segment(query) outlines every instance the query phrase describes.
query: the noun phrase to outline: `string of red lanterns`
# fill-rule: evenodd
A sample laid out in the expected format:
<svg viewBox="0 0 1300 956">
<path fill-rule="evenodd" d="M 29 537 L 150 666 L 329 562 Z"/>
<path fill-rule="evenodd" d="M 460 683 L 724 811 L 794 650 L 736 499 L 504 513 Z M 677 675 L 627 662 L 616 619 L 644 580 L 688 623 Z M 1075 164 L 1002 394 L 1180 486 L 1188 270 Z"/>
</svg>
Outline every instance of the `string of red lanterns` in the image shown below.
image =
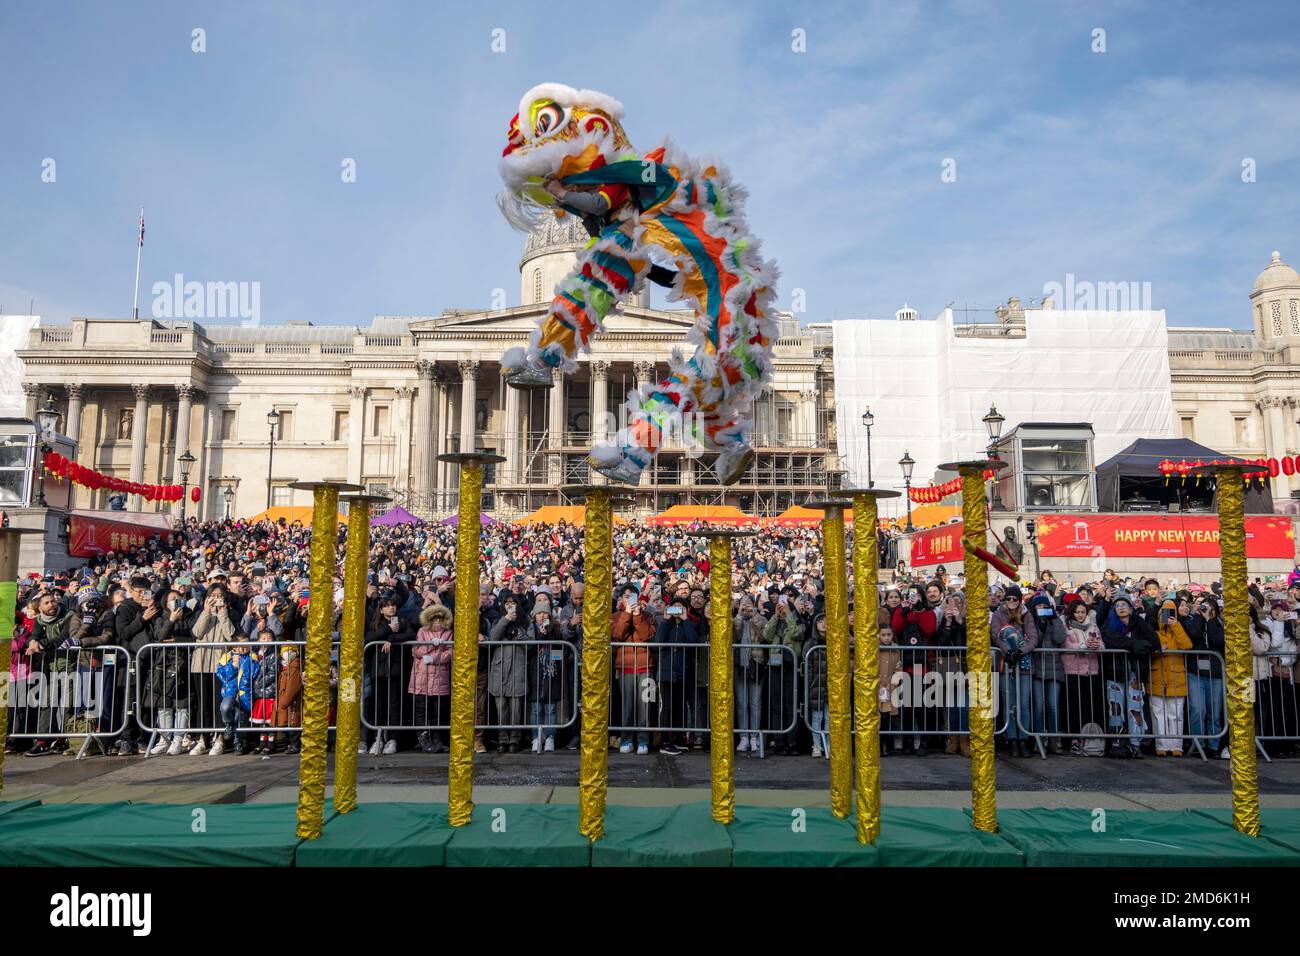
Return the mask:
<svg viewBox="0 0 1300 956">
<path fill-rule="evenodd" d="M 1250 460 L 1246 459 L 1215 460 L 1208 462 L 1199 459 L 1191 463 L 1184 458 L 1176 462 L 1170 459 L 1163 459 L 1156 468 L 1165 478 L 1166 486 L 1173 477 L 1178 476 L 1184 484 L 1187 476 L 1194 471 L 1208 467 L 1226 464 L 1248 464 L 1261 466 L 1261 470 L 1252 472 L 1244 472 L 1243 477 L 1247 480 L 1258 479 L 1262 484 L 1264 477 L 1277 477 L 1281 472 L 1291 476 L 1300 470 L 1300 455 L 1293 458 L 1289 457 L 1279 460 L 1275 458 Z M 1198 484 L 1201 476 L 1197 475 Z"/>
<path fill-rule="evenodd" d="M 914 503 L 933 503 L 941 501 L 944 497 L 961 492 L 963 478 L 958 477 L 939 485 L 910 488 L 910 500 Z M 990 469 L 983 472 L 983 478 L 987 480 L 995 477 L 995 471 Z"/>
<path fill-rule="evenodd" d="M 79 464 L 54 451 L 46 452 L 41 462 L 46 472 L 56 477 L 93 490 L 107 489 L 111 491 L 141 496 L 147 501 L 173 502 L 181 500 L 184 494 L 184 486 L 179 484 L 157 485 L 134 482 L 104 474 Z M 201 499 L 201 489 L 196 486 L 191 489 L 191 500 L 197 504 Z"/>
</svg>

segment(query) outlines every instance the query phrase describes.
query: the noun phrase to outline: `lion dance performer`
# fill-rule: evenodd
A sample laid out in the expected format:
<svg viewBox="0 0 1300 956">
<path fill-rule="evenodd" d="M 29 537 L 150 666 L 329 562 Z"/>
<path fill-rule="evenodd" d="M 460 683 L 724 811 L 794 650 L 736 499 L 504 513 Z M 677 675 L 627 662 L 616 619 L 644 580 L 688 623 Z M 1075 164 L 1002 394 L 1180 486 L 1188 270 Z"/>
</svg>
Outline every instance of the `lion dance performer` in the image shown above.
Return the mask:
<svg viewBox="0 0 1300 956">
<path fill-rule="evenodd" d="M 772 344 L 777 334 L 772 310 L 777 269 L 762 258 L 743 216 L 744 191 L 720 166 L 694 162 L 668 144 L 643 155 L 632 148 L 621 125 L 623 105 L 605 94 L 547 82 L 526 92 L 512 121 L 499 169 L 505 186 L 497 201 L 504 215 L 517 229 L 530 230 L 542 215 L 579 215 L 591 237 L 575 268 L 561 283 L 527 348 L 510 348 L 501 359 L 508 384 L 521 389 L 551 387 L 553 371 L 574 372 L 578 351 L 590 352 L 591 339 L 608 313 L 651 280 L 669 289 L 669 300 L 689 303 L 697 318 L 688 340 L 696 348 L 691 358 L 675 350 L 665 379 L 633 389 L 626 402 L 627 422 L 611 444 L 596 445 L 589 458 L 594 469 L 613 480 L 635 484 L 667 436 L 696 441 L 720 455 L 714 467 L 721 484 L 734 484 L 754 457 L 748 440 L 753 403 L 772 375 Z"/>
</svg>

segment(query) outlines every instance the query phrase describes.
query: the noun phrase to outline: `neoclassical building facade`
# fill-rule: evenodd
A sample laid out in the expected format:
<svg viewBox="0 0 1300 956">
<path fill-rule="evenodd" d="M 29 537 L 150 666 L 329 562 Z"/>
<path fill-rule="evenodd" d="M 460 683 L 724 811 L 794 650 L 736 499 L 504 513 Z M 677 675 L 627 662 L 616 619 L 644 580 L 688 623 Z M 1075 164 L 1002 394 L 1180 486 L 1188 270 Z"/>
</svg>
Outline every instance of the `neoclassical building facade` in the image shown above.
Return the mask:
<svg viewBox="0 0 1300 956">
<path fill-rule="evenodd" d="M 505 517 L 565 501 L 560 486 L 590 481 L 584 455 L 617 421 L 628 390 L 665 372 L 673 348 L 685 347 L 691 314 L 650 308 L 644 293 L 612 315 L 579 370 L 544 391 L 522 392 L 504 386 L 498 358 L 506 348 L 524 343 L 586 237 L 576 220 L 549 221 L 528 237 L 520 264 L 520 306 L 490 311 L 448 310 L 437 316 L 377 317 L 366 327 L 296 323 L 249 328 L 198 322 L 83 318 L 35 329 L 22 358 L 29 416 L 50 395 L 63 415 L 63 431 L 78 442 L 78 461 L 106 473 L 152 484 L 179 481 L 178 457 L 188 450 L 197 460 L 189 482 L 203 489 L 201 515 L 225 515 L 225 489 L 232 489 L 231 514 L 249 516 L 272 504 L 307 504 L 308 495 L 288 488 L 298 480 L 342 479 L 387 494 L 418 515 L 442 515 L 456 507 L 456 468 L 436 460 L 444 452 L 487 449 L 507 458 L 488 472 L 485 507 Z M 723 489 L 710 472 L 711 456 L 668 446 L 635 493 L 634 512 L 649 513 L 678 503 L 725 503 L 771 514 L 826 489 L 838 477 L 829 337 L 803 330 L 787 316 L 776 349 L 776 378 L 756 409 L 756 465 L 740 484 Z M 76 506 L 102 507 L 104 494 L 78 489 Z M 278 412 L 274 448 L 267 414 Z"/>
<path fill-rule="evenodd" d="M 686 346 L 690 314 L 651 308 L 644 293 L 611 316 L 577 371 L 546 391 L 520 392 L 503 386 L 498 357 L 509 346 L 523 344 L 586 237 L 573 219 L 547 222 L 528 237 L 520 264 L 520 306 L 488 311 L 448 310 L 437 316 L 375 317 L 367 327 L 297 323 L 249 328 L 198 322 L 82 318 L 33 330 L 23 359 L 28 413 L 52 395 L 81 463 L 112 475 L 155 484 L 180 480 L 176 459 L 187 450 L 197 459 L 189 482 L 203 489 L 202 516 L 224 516 L 228 487 L 234 516 L 250 516 L 271 504 L 308 504 L 307 495 L 287 487 L 299 480 L 342 479 L 385 493 L 418 515 L 443 515 L 456 507 L 456 470 L 436 459 L 446 451 L 491 450 L 507 460 L 488 472 L 485 508 L 506 518 L 564 500 L 561 485 L 590 481 L 584 454 L 613 424 L 629 388 L 663 373 L 673 348 Z M 1277 459 L 1300 451 L 1300 275 L 1275 253 L 1248 293 L 1253 328 L 1169 328 L 1172 403 L 1183 435 L 1227 454 Z M 839 483 L 831 328 L 786 316 L 776 345 L 776 378 L 755 409 L 756 466 L 735 487 L 719 488 L 703 458 L 681 447 L 667 447 L 635 493 L 634 512 L 649 513 L 679 503 L 732 503 L 751 513 L 773 514 Z M 1300 480 L 1282 475 L 1272 483 L 1275 499 L 1288 499 Z M 1013 298 L 998 316 L 1014 333 L 1019 302 Z M 78 489 L 76 506 L 102 507 L 102 496 Z M 280 415 L 273 444 L 267 416 L 273 409 Z"/>
</svg>

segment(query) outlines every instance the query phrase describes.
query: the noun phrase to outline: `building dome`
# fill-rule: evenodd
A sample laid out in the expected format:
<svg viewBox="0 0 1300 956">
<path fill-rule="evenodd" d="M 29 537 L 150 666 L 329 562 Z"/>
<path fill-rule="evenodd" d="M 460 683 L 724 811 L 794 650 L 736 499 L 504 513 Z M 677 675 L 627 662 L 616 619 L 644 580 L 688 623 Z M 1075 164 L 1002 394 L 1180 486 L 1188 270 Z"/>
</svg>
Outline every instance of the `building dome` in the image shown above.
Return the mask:
<svg viewBox="0 0 1300 956">
<path fill-rule="evenodd" d="M 528 234 L 522 258 L 523 263 L 538 255 L 556 252 L 573 252 L 585 245 L 590 239 L 580 219 L 572 214 L 559 218 L 549 213 L 543 216 L 535 228 Z"/>
<path fill-rule="evenodd" d="M 1261 293 L 1287 288 L 1294 289 L 1300 286 L 1300 273 L 1281 260 L 1280 252 L 1273 250 L 1270 263 L 1256 278 L 1251 291 L 1252 298 Z"/>
</svg>

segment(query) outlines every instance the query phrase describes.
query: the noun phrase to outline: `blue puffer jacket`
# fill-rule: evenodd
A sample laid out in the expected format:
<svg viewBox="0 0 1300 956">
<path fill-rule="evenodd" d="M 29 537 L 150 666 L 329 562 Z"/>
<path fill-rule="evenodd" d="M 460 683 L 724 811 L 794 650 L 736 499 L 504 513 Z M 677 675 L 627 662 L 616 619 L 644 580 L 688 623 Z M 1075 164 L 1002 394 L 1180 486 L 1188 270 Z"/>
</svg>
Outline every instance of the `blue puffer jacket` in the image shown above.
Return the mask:
<svg viewBox="0 0 1300 956">
<path fill-rule="evenodd" d="M 247 654 L 237 655 L 228 650 L 220 657 L 215 674 L 221 680 L 223 698 L 237 697 L 239 705 L 245 709 L 251 709 L 251 687 L 259 669 L 257 661 Z"/>
</svg>

